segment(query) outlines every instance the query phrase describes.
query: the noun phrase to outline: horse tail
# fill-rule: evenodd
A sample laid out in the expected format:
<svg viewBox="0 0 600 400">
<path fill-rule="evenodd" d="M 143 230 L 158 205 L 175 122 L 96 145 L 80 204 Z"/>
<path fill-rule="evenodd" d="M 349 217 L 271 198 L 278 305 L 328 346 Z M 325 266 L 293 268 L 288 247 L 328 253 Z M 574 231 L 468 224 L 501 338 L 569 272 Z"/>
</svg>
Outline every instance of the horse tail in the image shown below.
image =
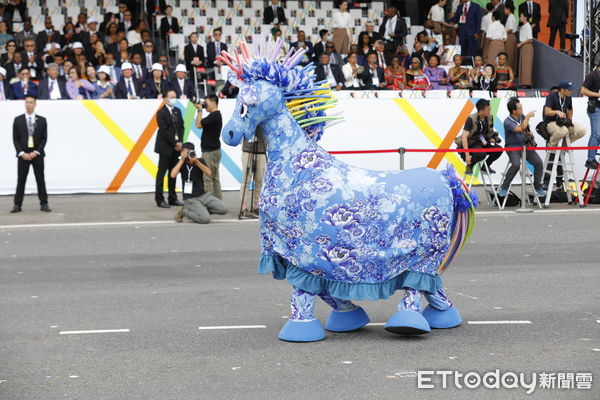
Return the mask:
<svg viewBox="0 0 600 400">
<path fill-rule="evenodd" d="M 452 193 L 454 208 L 454 215 L 451 240 L 449 250 L 441 264 L 438 270 L 438 274 L 443 273 L 449 266 L 460 252 L 472 233 L 475 223 L 475 209 L 479 204 L 479 199 L 475 190 L 469 190 L 463 181 L 457 177 L 456 172 L 450 164 L 442 173 L 448 182 Z"/>
</svg>

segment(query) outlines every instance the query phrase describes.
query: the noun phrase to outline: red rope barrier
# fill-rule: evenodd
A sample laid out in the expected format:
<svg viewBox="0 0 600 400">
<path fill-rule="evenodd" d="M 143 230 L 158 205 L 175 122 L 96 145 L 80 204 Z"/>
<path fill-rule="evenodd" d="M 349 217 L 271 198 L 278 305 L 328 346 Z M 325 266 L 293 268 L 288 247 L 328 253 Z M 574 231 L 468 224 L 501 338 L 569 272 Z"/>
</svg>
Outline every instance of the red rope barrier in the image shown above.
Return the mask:
<svg viewBox="0 0 600 400">
<path fill-rule="evenodd" d="M 399 153 L 402 151 L 406 153 L 412 152 L 419 153 L 467 153 L 465 152 L 474 153 L 514 151 L 521 151 L 523 147 L 510 147 L 508 148 L 487 148 L 465 149 L 394 149 L 372 150 L 344 151 L 330 151 L 329 154 L 366 154 L 389 153 Z M 571 147 L 527 147 L 526 150 L 543 150 L 547 151 L 566 150 L 600 150 L 600 146 L 593 146 L 589 147 L 579 146 L 580 147 L 575 146 Z"/>
</svg>

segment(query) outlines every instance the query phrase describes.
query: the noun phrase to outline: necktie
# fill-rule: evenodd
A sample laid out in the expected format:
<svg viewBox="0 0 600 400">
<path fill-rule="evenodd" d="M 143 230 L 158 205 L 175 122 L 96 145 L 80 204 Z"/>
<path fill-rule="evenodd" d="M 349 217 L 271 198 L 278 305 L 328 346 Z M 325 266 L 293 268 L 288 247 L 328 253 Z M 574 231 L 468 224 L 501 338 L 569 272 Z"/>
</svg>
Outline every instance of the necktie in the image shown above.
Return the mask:
<svg viewBox="0 0 600 400">
<path fill-rule="evenodd" d="M 528 2 L 528 7 L 529 11 L 528 12 L 531 17 L 532 15 L 532 2 Z"/>
<path fill-rule="evenodd" d="M 29 117 L 28 115 L 28 122 L 27 126 L 28 130 L 28 136 L 33 136 L 33 132 L 34 128 L 33 127 L 33 122 L 31 114 Z"/>
<path fill-rule="evenodd" d="M 129 79 L 127 82 L 127 91 L 129 95 L 133 95 L 133 91 L 132 89 L 131 82 Z"/>
<path fill-rule="evenodd" d="M 466 18 L 466 16 L 468 12 L 468 6 L 466 2 L 463 7 L 463 14 Z"/>
<path fill-rule="evenodd" d="M 23 91 L 24 95 L 27 95 L 28 93 L 28 84 L 24 83 L 23 85 L 22 83 Z"/>
<path fill-rule="evenodd" d="M 146 65 L 148 70 L 151 70 L 152 66 L 152 61 L 151 54 L 149 53 L 147 53 L 147 59 L 146 64 L 148 65 Z"/>
<path fill-rule="evenodd" d="M 139 79 L 143 78 L 142 77 L 141 67 L 138 65 L 136 65 L 137 77 Z"/>
<path fill-rule="evenodd" d="M 216 54 L 218 54 L 216 55 L 220 54 L 220 42 L 216 42 L 218 43 L 215 43 Z"/>
</svg>

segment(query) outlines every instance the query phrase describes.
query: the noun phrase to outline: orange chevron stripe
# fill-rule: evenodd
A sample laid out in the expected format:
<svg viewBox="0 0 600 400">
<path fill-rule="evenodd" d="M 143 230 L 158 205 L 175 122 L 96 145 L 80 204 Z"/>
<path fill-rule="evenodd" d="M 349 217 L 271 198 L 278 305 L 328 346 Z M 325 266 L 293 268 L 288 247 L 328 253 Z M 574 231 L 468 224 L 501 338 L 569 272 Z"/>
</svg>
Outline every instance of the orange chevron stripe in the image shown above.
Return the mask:
<svg viewBox="0 0 600 400">
<path fill-rule="evenodd" d="M 470 114 L 474 107 L 473 103 L 471 101 L 467 100 L 463 108 L 455 120 L 453 124 L 444 138 L 438 148 L 447 149 L 451 146 L 461 130 L 466 120 Z M 447 153 L 435 153 L 427 166 L 428 168 L 437 169 L 437 168 Z"/>
<path fill-rule="evenodd" d="M 126 178 L 137 161 L 158 127 L 156 118 L 156 114 L 163 104 L 161 103 L 151 118 L 146 127 L 140 136 L 115 176 L 106 190 L 107 193 L 117 193 Z"/>
</svg>

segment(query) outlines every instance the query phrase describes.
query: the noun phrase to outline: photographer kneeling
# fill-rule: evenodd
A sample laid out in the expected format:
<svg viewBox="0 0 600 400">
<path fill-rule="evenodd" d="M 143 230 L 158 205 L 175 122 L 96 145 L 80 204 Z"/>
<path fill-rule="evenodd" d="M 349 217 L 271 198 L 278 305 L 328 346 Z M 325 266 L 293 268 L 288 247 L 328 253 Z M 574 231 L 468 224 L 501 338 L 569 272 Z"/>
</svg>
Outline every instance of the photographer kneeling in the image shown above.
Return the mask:
<svg viewBox="0 0 600 400">
<path fill-rule="evenodd" d="M 562 139 L 569 135 L 571 144 L 585 135 L 585 128 L 579 124 L 573 123 L 572 119 L 573 115 L 573 110 L 571 94 L 572 94 L 572 83 L 569 81 L 560 81 L 558 92 L 551 92 L 546 98 L 543 120 L 547 125 L 547 129 L 549 136 L 548 144 L 552 147 L 557 146 Z"/>
<path fill-rule="evenodd" d="M 204 185 L 204 175 L 211 177 L 211 171 L 204 160 L 196 158 L 195 147 L 193 143 L 187 142 L 182 145 L 181 157 L 171 172 L 171 176 L 174 180 L 181 171 L 184 205 L 175 218 L 177 222 L 182 222 L 184 216 L 197 223 L 206 224 L 210 223 L 210 214 L 217 214 L 224 215 L 228 213 L 228 208 L 224 202 L 214 196 L 210 193 L 205 192 Z"/>
</svg>

